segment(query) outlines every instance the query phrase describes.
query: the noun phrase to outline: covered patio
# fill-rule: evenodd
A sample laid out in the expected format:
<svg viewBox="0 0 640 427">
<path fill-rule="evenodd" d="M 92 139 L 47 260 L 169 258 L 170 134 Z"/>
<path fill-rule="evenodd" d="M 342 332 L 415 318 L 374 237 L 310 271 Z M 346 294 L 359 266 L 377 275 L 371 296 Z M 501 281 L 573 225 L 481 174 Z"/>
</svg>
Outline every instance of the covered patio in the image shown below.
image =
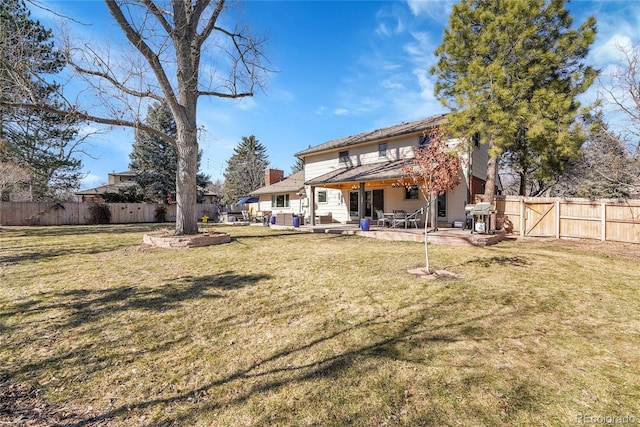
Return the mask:
<svg viewBox="0 0 640 427">
<path fill-rule="evenodd" d="M 403 181 L 404 174 L 402 170 L 409 160 L 399 160 L 370 164 L 357 165 L 338 169 L 305 182 L 310 188 L 310 194 L 316 194 L 316 190 L 329 189 L 341 191 L 349 212 L 349 220 L 342 223 L 348 223 L 352 222 L 358 224 L 361 219 L 370 218 L 372 226 L 384 215 L 385 221 L 395 229 L 398 221 L 394 221 L 393 214 L 396 210 L 404 211 L 409 218 L 413 214 L 414 224 L 411 226 L 423 225 L 428 213 L 422 209 L 427 203 L 415 188 L 415 200 L 406 199 L 398 194 L 404 194 L 405 188 Z M 309 223 L 313 226 L 319 223 L 315 205 L 311 204 Z M 431 203 L 431 218 L 437 218 L 436 203 Z M 402 223 L 398 228 L 406 228 L 406 224 Z M 417 210 L 421 210 L 419 215 L 415 222 Z"/>
</svg>

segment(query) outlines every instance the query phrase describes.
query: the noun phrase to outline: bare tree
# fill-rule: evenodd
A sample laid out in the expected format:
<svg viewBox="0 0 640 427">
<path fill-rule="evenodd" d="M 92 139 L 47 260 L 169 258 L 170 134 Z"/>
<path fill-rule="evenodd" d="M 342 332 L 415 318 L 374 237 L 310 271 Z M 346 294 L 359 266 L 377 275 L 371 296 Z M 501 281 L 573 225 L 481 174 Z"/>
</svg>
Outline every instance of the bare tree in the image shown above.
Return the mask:
<svg viewBox="0 0 640 427">
<path fill-rule="evenodd" d="M 640 45 L 629 47 L 617 46 L 618 50 L 621 54 L 621 60 L 608 75 L 608 81 L 600 80 L 602 90 L 605 92 L 605 100 L 624 116 L 628 125 L 625 129 L 627 135 L 627 139 L 633 149 L 636 153 L 640 152 Z"/>
<path fill-rule="evenodd" d="M 10 192 L 22 192 L 22 187 L 29 184 L 31 178 L 29 172 L 24 168 L 14 163 L 6 162 L 0 162 L 0 201 L 4 199 Z"/>
<path fill-rule="evenodd" d="M 87 110 L 69 101 L 64 109 L 48 104 L 34 96 L 31 101 L 8 106 L 33 108 L 57 113 L 108 125 L 125 126 L 142 130 L 176 146 L 178 157 L 176 180 L 176 234 L 197 234 L 196 203 L 196 181 L 198 153 L 197 102 L 202 95 L 223 98 L 239 98 L 253 96 L 255 89 L 261 86 L 266 62 L 261 50 L 266 39 L 254 37 L 246 26 L 227 28 L 222 16 L 229 9 L 224 0 L 213 1 L 209 0 L 105 0 L 110 13 L 122 30 L 132 49 L 118 58 L 96 46 L 66 47 L 66 60 L 87 84 L 87 90 L 97 102 Z M 154 100 L 168 105 L 176 121 L 176 135 L 171 136 L 144 124 L 139 113 L 144 113 L 148 104 Z"/>
<path fill-rule="evenodd" d="M 430 205 L 435 196 L 444 194 L 459 184 L 460 178 L 461 161 L 457 153 L 447 145 L 442 129 L 437 128 L 431 131 L 428 146 L 414 149 L 414 158 L 402 167 L 402 171 L 405 175 L 404 184 L 408 187 L 414 186 L 418 187 L 427 203 L 422 209 L 431 212 Z M 424 226 L 424 240 L 426 265 L 425 270 L 426 274 L 433 273 L 430 269 L 427 234 L 427 221 L 425 217 Z"/>
</svg>

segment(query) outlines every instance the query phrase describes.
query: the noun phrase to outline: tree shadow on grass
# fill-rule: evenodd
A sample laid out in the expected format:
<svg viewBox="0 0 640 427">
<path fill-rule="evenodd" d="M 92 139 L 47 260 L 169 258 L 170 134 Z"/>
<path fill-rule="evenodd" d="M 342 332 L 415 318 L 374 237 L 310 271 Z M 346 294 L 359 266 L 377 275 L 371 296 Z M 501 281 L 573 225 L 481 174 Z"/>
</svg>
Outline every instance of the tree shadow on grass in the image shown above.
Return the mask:
<svg viewBox="0 0 640 427">
<path fill-rule="evenodd" d="M 19 237 L 22 244 L 9 246 L 3 249 L 8 255 L 0 255 L 0 263 L 6 265 L 37 262 L 64 256 L 75 255 L 87 255 L 103 253 L 134 246 L 130 243 L 124 243 L 115 239 L 110 239 L 106 242 L 98 237 L 106 235 L 122 235 L 148 233 L 156 230 L 167 224 L 126 225 L 65 226 L 31 227 L 6 231 L 12 237 Z M 53 239 L 38 240 L 44 238 L 64 237 L 62 236 L 84 236 L 79 242 L 73 242 L 70 238 L 62 243 Z M 92 240 L 85 236 L 95 236 L 96 240 Z M 140 235 L 140 244 L 142 241 L 142 235 Z"/>
<path fill-rule="evenodd" d="M 48 249 L 38 248 L 34 248 L 17 254 L 0 256 L 0 264 L 7 265 L 25 263 L 34 263 L 60 257 L 74 255 L 90 255 L 108 252 L 133 246 L 129 244 L 115 244 L 107 246 L 100 246 L 91 244 L 83 247 L 59 247 Z"/>
<path fill-rule="evenodd" d="M 270 355 L 200 387 L 168 397 L 147 400 L 136 403 L 129 402 L 125 405 L 111 409 L 96 417 L 89 417 L 83 422 L 91 423 L 115 419 L 133 413 L 139 414 L 153 407 L 162 406 L 174 407 L 179 404 L 196 405 L 192 412 L 160 421 L 159 425 L 187 425 L 193 423 L 203 411 L 211 412 L 233 406 L 240 405 L 258 396 L 275 392 L 287 386 L 323 379 L 338 379 L 346 375 L 357 363 L 359 375 L 376 368 L 363 361 L 371 359 L 385 359 L 389 361 L 424 365 L 422 358 L 413 359 L 397 347 L 410 345 L 426 347 L 464 341 L 493 340 L 493 337 L 466 336 L 463 331 L 466 325 L 484 321 L 500 322 L 505 313 L 488 313 L 440 326 L 428 326 L 431 307 L 424 307 L 403 316 L 388 318 L 389 314 L 373 316 L 363 321 L 330 331 L 322 330 L 317 335 L 294 346 L 284 345 Z M 326 355 L 322 348 L 335 340 L 339 342 L 346 339 L 350 347 L 331 355 Z M 375 332 L 381 327 L 390 327 L 396 331 L 388 337 Z M 224 387 L 233 387 L 233 394 L 224 393 Z M 364 331 L 372 339 L 361 339 Z M 305 362 L 291 363 L 291 357 Z M 208 396 L 217 396 L 212 401 Z M 458 329 L 451 332 L 452 327 Z M 475 329 L 467 328 L 469 332 Z"/>
<path fill-rule="evenodd" d="M 152 288 L 146 287 L 127 286 L 105 289 L 77 289 L 46 292 L 8 307 L 2 316 L 10 316 L 20 313 L 29 315 L 44 312 L 61 310 L 66 313 L 64 323 L 59 327 L 76 327 L 86 323 L 96 322 L 104 317 L 108 317 L 120 312 L 139 309 L 153 311 L 164 311 L 169 310 L 187 301 L 202 299 L 215 299 L 224 298 L 226 292 L 246 287 L 271 278 L 269 274 L 238 274 L 233 271 L 226 271 L 215 275 L 199 276 L 183 276 L 168 281 L 164 284 Z"/>
<path fill-rule="evenodd" d="M 54 237 L 80 235 L 115 234 L 148 233 L 156 230 L 160 228 L 175 228 L 175 224 L 171 223 L 145 223 L 143 224 L 115 224 L 93 225 L 71 225 L 49 226 L 24 226 L 8 228 L 3 228 L 3 232 L 15 237 L 39 238 L 40 237 Z"/>
</svg>

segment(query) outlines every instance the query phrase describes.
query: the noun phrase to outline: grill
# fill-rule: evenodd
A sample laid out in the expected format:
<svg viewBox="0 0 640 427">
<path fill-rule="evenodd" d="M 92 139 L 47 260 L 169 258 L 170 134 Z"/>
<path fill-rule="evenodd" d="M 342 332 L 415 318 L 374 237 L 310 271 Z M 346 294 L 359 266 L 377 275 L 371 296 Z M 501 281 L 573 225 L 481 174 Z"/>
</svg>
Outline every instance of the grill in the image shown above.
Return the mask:
<svg viewBox="0 0 640 427">
<path fill-rule="evenodd" d="M 491 203 L 486 202 L 482 202 L 468 208 L 470 213 L 472 217 L 471 232 L 486 234 L 492 232 L 491 225 L 491 215 L 495 212 L 491 210 Z"/>
</svg>

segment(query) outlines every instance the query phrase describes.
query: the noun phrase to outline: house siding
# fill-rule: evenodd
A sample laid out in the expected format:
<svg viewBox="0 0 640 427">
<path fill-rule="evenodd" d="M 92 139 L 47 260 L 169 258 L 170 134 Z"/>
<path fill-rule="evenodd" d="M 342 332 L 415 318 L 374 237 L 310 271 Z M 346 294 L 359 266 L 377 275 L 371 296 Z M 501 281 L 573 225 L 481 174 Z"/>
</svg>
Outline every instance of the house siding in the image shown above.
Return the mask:
<svg viewBox="0 0 640 427">
<path fill-rule="evenodd" d="M 303 198 L 301 199 L 296 192 L 290 192 L 286 193 L 276 193 L 279 194 L 289 194 L 289 207 L 272 207 L 272 194 L 259 195 L 259 200 L 256 211 L 263 211 L 261 212 L 269 211 L 274 215 L 281 213 L 302 214 L 304 217 L 307 201 L 307 199 Z"/>
<path fill-rule="evenodd" d="M 305 182 L 307 182 L 340 169 L 413 158 L 422 131 L 416 131 L 411 134 L 364 142 L 347 146 L 329 148 L 325 151 L 315 152 L 304 155 L 305 165 Z M 472 175 L 484 181 L 486 177 L 486 167 L 488 152 L 486 145 L 467 145 L 467 140 L 453 138 L 448 141 L 448 146 L 461 148 L 460 154 L 463 165 L 459 173 L 460 185 L 446 193 L 446 216 L 438 219 L 440 223 L 451 223 L 465 220 L 465 205 L 473 200 L 469 190 Z M 315 187 L 313 198 L 316 216 L 331 214 L 334 220 L 343 223 L 356 219 L 349 213 L 358 211 L 358 207 L 350 207 L 350 193 L 358 191 L 359 183 L 354 183 L 353 189 L 324 188 L 319 185 Z M 364 191 L 383 190 L 383 211 L 388 212 L 400 209 L 412 212 L 422 207 L 426 202 L 421 194 L 418 200 L 405 200 L 405 188 L 388 185 L 376 187 L 371 186 L 367 183 Z M 327 192 L 326 202 L 318 203 L 318 194 L 321 190 Z M 340 153 L 348 150 L 348 163 L 340 162 Z M 379 143 L 386 143 L 386 154 L 381 157 L 379 151 Z M 371 209 L 371 217 L 375 217 L 374 209 Z M 310 192 L 309 185 L 306 193 Z"/>
</svg>

